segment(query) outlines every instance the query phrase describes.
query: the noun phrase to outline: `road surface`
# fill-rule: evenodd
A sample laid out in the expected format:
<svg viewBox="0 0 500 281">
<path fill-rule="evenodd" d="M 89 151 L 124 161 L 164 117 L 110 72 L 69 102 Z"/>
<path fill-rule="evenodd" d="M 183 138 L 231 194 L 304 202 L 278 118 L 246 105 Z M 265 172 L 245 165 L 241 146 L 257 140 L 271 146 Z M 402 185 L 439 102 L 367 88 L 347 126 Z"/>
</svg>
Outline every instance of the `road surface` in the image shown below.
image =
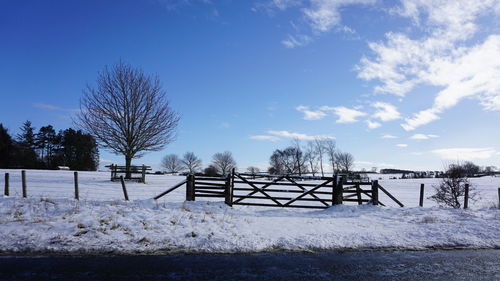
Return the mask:
<svg viewBox="0 0 500 281">
<path fill-rule="evenodd" d="M 0 280 L 183 280 L 345 280 L 475 280 L 500 280 L 500 250 L 438 250 L 434 251 L 360 251 L 304 253 L 217 254 L 184 254 L 160 256 L 36 256 L 0 256 Z"/>
</svg>

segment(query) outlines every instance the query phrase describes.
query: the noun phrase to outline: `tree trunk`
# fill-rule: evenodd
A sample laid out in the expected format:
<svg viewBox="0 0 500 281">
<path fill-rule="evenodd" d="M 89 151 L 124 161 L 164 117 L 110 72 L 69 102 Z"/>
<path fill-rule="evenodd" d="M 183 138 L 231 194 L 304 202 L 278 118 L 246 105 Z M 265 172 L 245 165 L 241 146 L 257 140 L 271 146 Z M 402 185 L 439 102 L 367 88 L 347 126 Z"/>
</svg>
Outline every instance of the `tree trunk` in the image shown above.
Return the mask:
<svg viewBox="0 0 500 281">
<path fill-rule="evenodd" d="M 132 157 L 129 156 L 125 156 L 125 162 L 126 170 L 125 179 L 131 179 L 131 163 Z"/>
<path fill-rule="evenodd" d="M 323 158 L 321 154 L 320 157 L 320 166 L 322 177 L 324 177 L 323 162 Z"/>
</svg>

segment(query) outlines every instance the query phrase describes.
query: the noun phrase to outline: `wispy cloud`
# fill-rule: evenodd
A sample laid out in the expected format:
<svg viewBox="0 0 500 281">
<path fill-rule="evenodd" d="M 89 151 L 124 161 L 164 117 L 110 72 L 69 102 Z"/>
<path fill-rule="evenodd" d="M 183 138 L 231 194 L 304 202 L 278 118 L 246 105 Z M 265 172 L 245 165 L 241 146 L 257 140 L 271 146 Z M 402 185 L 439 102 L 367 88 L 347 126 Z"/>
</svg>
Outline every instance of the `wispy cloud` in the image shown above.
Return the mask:
<svg viewBox="0 0 500 281">
<path fill-rule="evenodd" d="M 301 133 L 285 131 L 281 131 L 269 130 L 267 135 L 258 135 L 252 136 L 249 138 L 256 140 L 260 140 L 273 141 L 273 142 L 281 140 L 282 138 L 289 139 L 311 140 L 320 139 L 335 139 L 335 137 L 326 135 L 309 135 Z"/>
<path fill-rule="evenodd" d="M 50 104 L 44 103 L 32 103 L 33 107 L 45 110 L 53 111 L 72 112 L 78 112 L 81 110 L 79 109 L 75 109 L 65 108 L 58 106 Z"/>
<path fill-rule="evenodd" d="M 383 139 L 395 139 L 399 137 L 389 134 L 385 134 L 380 137 Z"/>
<path fill-rule="evenodd" d="M 328 0 L 310 0 L 310 7 L 304 9 L 303 12 L 310 24 L 314 31 L 319 32 L 325 32 L 329 31 L 334 27 L 340 24 L 341 20 L 340 9 L 346 6 L 356 4 L 372 4 L 376 2 L 375 0 L 334 0 L 336 1 Z"/>
<path fill-rule="evenodd" d="M 296 107 L 296 111 L 297 110 L 303 113 L 304 115 L 303 119 L 308 120 L 318 120 L 323 118 L 327 115 L 324 111 L 318 110 L 309 110 L 311 109 L 307 106 L 301 106 L 303 105 Z"/>
<path fill-rule="evenodd" d="M 304 32 L 299 32 L 295 35 L 288 35 L 287 39 L 282 40 L 282 44 L 288 48 L 293 48 L 309 44 L 314 39 L 311 35 L 319 36 L 319 35 L 333 30 L 350 34 L 355 34 L 356 32 L 353 28 L 343 25 L 340 10 L 346 6 L 359 5 L 368 5 L 373 4 L 378 0 L 271 0 L 266 2 L 257 4 L 253 11 L 262 10 L 271 15 L 277 12 L 282 11 L 294 7 L 299 9 L 300 17 L 297 19 L 310 29 L 306 32 L 312 35 L 304 34 Z M 291 24 L 294 30 L 298 30 L 297 24 L 292 21 Z"/>
<path fill-rule="evenodd" d="M 286 39 L 282 40 L 282 44 L 286 47 L 288 48 L 292 48 L 304 46 L 308 44 L 312 41 L 312 38 L 311 37 L 307 35 L 300 34 L 298 35 L 288 35 L 288 37 Z"/>
<path fill-rule="evenodd" d="M 330 107 L 325 106 L 321 108 L 324 110 L 331 110 L 334 114 L 338 116 L 337 123 L 350 123 L 359 122 L 358 118 L 361 117 L 366 116 L 367 114 L 358 110 L 349 108 L 343 106 L 331 107 Z"/>
<path fill-rule="evenodd" d="M 378 122 L 369 120 L 364 121 L 366 122 L 369 129 L 375 129 L 380 127 L 382 125 Z"/>
<path fill-rule="evenodd" d="M 397 147 L 404 148 L 408 147 L 408 144 L 396 144 Z"/>
<path fill-rule="evenodd" d="M 488 159 L 492 157 L 498 153 L 494 148 L 446 148 L 442 149 L 432 150 L 432 154 L 433 153 L 446 160 L 467 160 L 484 159 Z"/>
<path fill-rule="evenodd" d="M 281 139 L 275 136 L 265 135 L 253 135 L 255 136 L 250 136 L 250 139 L 262 141 L 270 141 L 275 142 L 280 140 Z"/>
<path fill-rule="evenodd" d="M 384 122 L 399 119 L 401 118 L 401 116 L 397 109 L 394 105 L 388 103 L 380 102 L 376 102 L 372 104 L 372 107 L 376 108 L 376 112 L 374 113 L 372 117 L 375 118 L 379 119 Z"/>
<path fill-rule="evenodd" d="M 412 0 L 404 0 L 402 5 L 392 9 L 392 13 L 411 19 L 414 26 L 421 29 L 424 34 L 421 38 L 413 39 L 408 34 L 391 32 L 387 33 L 384 42 L 371 42 L 369 46 L 375 55 L 371 58 L 363 56 L 357 69 L 359 77 L 366 80 L 377 80 L 382 82 L 374 88 L 375 92 L 388 93 L 403 97 L 417 85 L 428 85 L 442 88 L 436 95 L 432 106 L 416 113 L 401 124 L 405 130 L 410 131 L 440 118 L 440 114 L 449 109 L 465 98 L 477 98 L 485 110 L 500 110 L 500 74 L 500 35 L 491 34 L 483 40 L 474 37 L 480 29 L 478 25 L 479 18 L 483 15 L 491 13 L 500 14 L 498 1 L 485 0 L 430 1 Z"/>
<path fill-rule="evenodd" d="M 438 135 L 428 134 L 415 134 L 411 136 L 410 139 L 417 140 L 425 140 L 433 138 L 437 138 L 439 137 Z"/>
<path fill-rule="evenodd" d="M 285 131 L 275 131 L 271 130 L 267 132 L 272 135 L 286 138 L 297 139 L 306 140 L 323 139 L 335 139 L 335 137 L 326 135 L 308 135 L 300 133 Z"/>
</svg>

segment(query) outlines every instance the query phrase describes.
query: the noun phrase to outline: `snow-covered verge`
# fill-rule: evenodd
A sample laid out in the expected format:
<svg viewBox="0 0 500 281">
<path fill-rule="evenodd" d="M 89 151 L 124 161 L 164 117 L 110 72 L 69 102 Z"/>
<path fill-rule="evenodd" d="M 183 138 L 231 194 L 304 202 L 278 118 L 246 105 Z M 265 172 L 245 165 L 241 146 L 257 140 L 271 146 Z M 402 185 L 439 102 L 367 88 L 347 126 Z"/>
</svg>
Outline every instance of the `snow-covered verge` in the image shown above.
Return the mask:
<svg viewBox="0 0 500 281">
<path fill-rule="evenodd" d="M 496 209 L 459 210 L 434 208 L 386 208 L 375 206 L 337 206 L 326 210 L 278 209 L 239 206 L 232 208 L 220 202 L 187 202 L 159 203 L 152 200 L 139 200 L 130 202 L 62 199 L 0 197 L 0 253 L 57 253 L 80 254 L 84 253 L 145 254 L 163 254 L 173 252 L 250 252 L 283 250 L 300 251 L 333 249 L 376 248 L 419 249 L 450 247 L 471 248 L 500 248 L 500 211 Z"/>
</svg>

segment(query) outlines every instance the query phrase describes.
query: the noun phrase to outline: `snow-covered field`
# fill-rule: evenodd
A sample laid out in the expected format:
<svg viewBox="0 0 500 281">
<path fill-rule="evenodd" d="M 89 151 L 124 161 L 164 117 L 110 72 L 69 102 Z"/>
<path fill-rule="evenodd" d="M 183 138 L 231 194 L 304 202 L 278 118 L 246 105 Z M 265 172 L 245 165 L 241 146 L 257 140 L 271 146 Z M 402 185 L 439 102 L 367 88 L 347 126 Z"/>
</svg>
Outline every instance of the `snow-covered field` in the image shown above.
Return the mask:
<svg viewBox="0 0 500 281">
<path fill-rule="evenodd" d="M 26 170 L 27 188 L 28 197 L 58 199 L 69 199 L 74 197 L 73 171 Z M 418 207 L 420 187 L 421 182 L 425 184 L 425 195 L 424 206 L 429 207 L 437 206 L 434 202 L 426 198 L 434 194 L 434 190 L 432 186 L 438 184 L 439 179 L 430 178 L 426 179 L 396 179 L 390 180 L 387 175 L 371 174 L 372 179 L 384 178 L 378 182 L 390 192 L 407 207 Z M 123 199 L 121 184 L 117 182 L 110 182 L 110 172 L 79 172 L 79 190 L 81 200 L 118 200 Z M 183 176 L 159 175 L 146 175 L 146 184 L 134 182 L 126 182 L 127 190 L 131 200 L 137 200 L 150 199 L 185 179 Z M 497 190 L 500 186 L 500 177 L 484 177 L 470 179 L 480 198 L 477 202 L 470 202 L 471 208 L 479 208 L 490 207 L 499 201 Z M 10 197 L 21 197 L 21 170 L 0 170 L 0 187 L 3 195 L 3 176 L 7 171 L 10 175 Z M 182 187 L 162 198 L 159 202 L 183 202 L 185 198 L 185 187 Z M 399 206 L 381 192 L 380 201 L 389 206 Z M 196 200 L 209 201 L 219 201 L 222 199 L 211 199 L 204 198 Z M 236 208 L 245 208 L 241 206 Z"/>
<path fill-rule="evenodd" d="M 500 211 L 491 207 L 498 201 L 497 190 L 500 185 L 500 178 L 491 177 L 472 179 L 481 196 L 478 202 L 473 203 L 470 210 L 457 210 L 434 207 L 433 201 L 425 200 L 425 208 L 417 207 L 420 183 L 426 183 L 426 196 L 432 195 L 431 185 L 437 183 L 435 179 L 401 180 L 380 180 L 381 184 L 405 204 L 406 208 L 345 205 L 323 210 L 288 209 L 240 206 L 228 207 L 219 199 L 207 201 L 185 202 L 185 188 L 180 188 L 157 202 L 150 199 L 183 179 L 184 177 L 147 175 L 147 184 L 126 183 L 131 201 L 125 203 L 119 182 L 109 182 L 109 172 L 79 172 L 80 201 L 73 200 L 73 173 L 69 171 L 27 171 L 28 199 L 21 199 L 20 170 L 0 170 L 3 189 L 3 173 L 9 172 L 11 177 L 11 197 L 0 197 L 0 252 L 41 252 L 96 253 L 118 253 L 213 252 L 334 249 L 355 248 L 394 248 L 419 249 L 439 247 L 500 248 Z M 391 203 L 388 199 L 381 196 L 382 202 Z"/>
</svg>

